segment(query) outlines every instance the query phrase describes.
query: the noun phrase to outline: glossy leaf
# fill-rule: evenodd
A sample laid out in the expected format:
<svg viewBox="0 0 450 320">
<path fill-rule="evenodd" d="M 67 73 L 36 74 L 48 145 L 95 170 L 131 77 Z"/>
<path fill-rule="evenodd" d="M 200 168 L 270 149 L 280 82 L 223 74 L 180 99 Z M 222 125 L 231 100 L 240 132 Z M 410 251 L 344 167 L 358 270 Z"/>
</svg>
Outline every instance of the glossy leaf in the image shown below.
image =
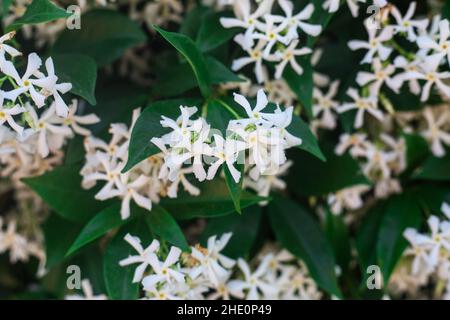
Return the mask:
<svg viewBox="0 0 450 320">
<path fill-rule="evenodd" d="M 89 104 L 94 105 L 96 104 L 95 91 L 97 75 L 97 66 L 94 60 L 88 56 L 80 54 L 63 54 L 59 55 L 56 55 L 52 57 L 54 61 L 56 71 L 57 71 L 59 82 L 70 82 L 72 85 L 72 93 L 85 99 Z"/>
<path fill-rule="evenodd" d="M 65 10 L 57 6 L 53 2 L 46 0 L 33 0 L 26 10 L 24 14 L 10 25 L 6 29 L 7 32 L 15 30 L 25 25 L 39 24 L 40 23 L 48 22 L 71 16 L 71 13 L 66 12 Z"/>
<path fill-rule="evenodd" d="M 80 167 L 76 165 L 63 165 L 52 170 L 38 177 L 28 178 L 23 179 L 23 182 L 29 186 L 34 191 L 57 213 L 66 219 L 71 221 L 84 222 L 90 219 L 92 215 L 100 211 L 109 204 L 106 202 L 102 202 L 94 199 L 95 192 L 91 190 L 86 190 L 82 189 L 81 184 Z"/>
<path fill-rule="evenodd" d="M 146 221 L 149 227 L 153 232 L 154 234 L 167 241 L 171 244 L 179 248 L 184 251 L 190 250 L 185 237 L 182 231 L 177 223 L 170 213 L 166 211 L 163 207 L 159 206 L 154 206 L 151 211 L 146 213 L 145 216 Z"/>
<path fill-rule="evenodd" d="M 293 201 L 286 198 L 278 197 L 270 203 L 268 212 L 272 228 L 280 244 L 305 262 L 311 275 L 318 285 L 329 293 L 340 297 L 341 293 L 338 287 L 335 271 L 335 262 L 333 252 L 317 221 L 311 217 L 309 212 Z"/>
<path fill-rule="evenodd" d="M 55 53 L 60 53 L 75 54 L 75 53 L 87 55 L 94 59 L 99 67 L 101 67 L 111 63 L 123 55 L 126 50 L 139 44 L 145 41 L 146 37 L 138 24 L 119 12 L 103 9 L 96 9 L 89 11 L 81 16 L 82 28 L 75 30 L 65 29 L 61 34 L 54 45 L 53 49 Z"/>
<path fill-rule="evenodd" d="M 209 73 L 206 64 L 205 59 L 203 55 L 197 47 L 195 43 L 188 37 L 182 34 L 170 32 L 164 30 L 154 25 L 155 30 L 159 32 L 164 38 L 182 54 L 191 67 L 195 75 L 201 92 L 204 97 L 207 98 L 210 96 L 211 92 L 209 86 L 211 82 Z"/>
</svg>

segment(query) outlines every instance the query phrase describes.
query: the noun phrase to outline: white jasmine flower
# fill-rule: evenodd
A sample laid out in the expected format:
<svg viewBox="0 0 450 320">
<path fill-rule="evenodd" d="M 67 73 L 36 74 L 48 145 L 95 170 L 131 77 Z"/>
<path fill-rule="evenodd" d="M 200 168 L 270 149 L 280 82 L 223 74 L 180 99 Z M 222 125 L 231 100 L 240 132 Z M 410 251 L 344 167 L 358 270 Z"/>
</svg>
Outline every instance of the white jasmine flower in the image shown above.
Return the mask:
<svg viewBox="0 0 450 320">
<path fill-rule="evenodd" d="M 28 57 L 28 64 L 24 74 L 21 78 L 12 62 L 6 61 L 2 64 L 1 69 L 5 74 L 11 77 L 16 81 L 17 85 L 21 87 L 24 92 L 29 92 L 32 99 L 38 108 L 44 107 L 46 97 L 37 91 L 34 86 L 42 87 L 46 82 L 50 81 L 50 77 L 38 79 L 31 78 L 32 75 L 36 74 L 42 64 L 42 61 L 36 53 L 31 53 Z"/>
<path fill-rule="evenodd" d="M 72 89 L 72 83 L 63 83 L 57 84 L 58 78 L 55 73 L 55 70 L 52 58 L 50 57 L 46 60 L 45 64 L 48 75 L 47 78 L 40 74 L 41 83 L 38 79 L 35 83 L 43 88 L 46 96 L 53 96 L 55 101 L 56 113 L 58 116 L 66 118 L 69 110 L 67 105 L 61 97 L 60 93 L 64 94 L 68 92 Z"/>
<path fill-rule="evenodd" d="M 242 0 L 234 2 L 234 9 L 236 18 L 230 18 L 222 17 L 220 20 L 221 24 L 226 28 L 240 27 L 246 29 L 245 33 L 243 36 L 242 47 L 246 50 L 250 49 L 253 45 L 252 37 L 255 30 L 258 25 L 260 26 L 264 24 L 257 20 L 262 16 L 268 13 L 272 9 L 273 0 L 263 0 L 254 13 L 251 13 L 251 4 L 249 0 Z"/>
<path fill-rule="evenodd" d="M 69 295 L 64 298 L 67 300 L 107 300 L 107 296 L 103 294 L 97 295 L 95 295 L 91 284 L 89 280 L 84 278 L 81 282 L 81 287 L 84 295 Z"/>
<path fill-rule="evenodd" d="M 287 65 L 289 63 L 295 72 L 299 75 L 303 74 L 303 69 L 298 63 L 296 59 L 297 56 L 307 55 L 312 53 L 312 50 L 310 48 L 306 48 L 296 49 L 298 45 L 299 41 L 294 39 L 287 48 L 282 51 L 278 51 L 274 54 L 280 62 L 276 65 L 275 79 L 280 79 L 281 78 L 285 68 Z"/>
<path fill-rule="evenodd" d="M 140 265 L 136 268 L 133 279 L 133 284 L 141 281 L 143 277 L 145 271 L 150 264 L 150 260 L 154 258 L 157 251 L 159 250 L 160 244 L 158 240 L 153 240 L 151 244 L 145 249 L 142 247 L 141 240 L 137 237 L 127 234 L 124 239 L 137 251 L 138 255 L 132 256 L 124 259 L 119 262 L 120 266 L 126 266 L 137 263 Z"/>
<path fill-rule="evenodd" d="M 368 50 L 365 56 L 361 62 L 362 64 L 367 63 L 371 63 L 376 55 L 383 61 L 387 60 L 393 49 L 383 44 L 393 38 L 394 32 L 392 27 L 387 27 L 383 28 L 381 32 L 377 36 L 377 30 L 374 28 L 370 28 L 366 23 L 366 28 L 368 33 L 369 39 L 368 41 L 354 40 L 350 41 L 348 44 L 351 50 L 355 50 L 364 49 Z"/>
<path fill-rule="evenodd" d="M 383 84 L 385 84 L 391 89 L 398 94 L 400 88 L 403 82 L 397 78 L 390 77 L 394 74 L 396 68 L 393 64 L 388 64 L 384 66 L 378 58 L 375 58 L 372 63 L 373 69 L 373 73 L 367 72 L 359 72 L 356 79 L 357 83 L 361 86 L 365 86 L 369 84 L 369 89 L 372 96 L 378 96 L 379 93 Z"/>
<path fill-rule="evenodd" d="M 212 163 L 208 170 L 207 179 L 210 180 L 214 178 L 218 169 L 222 164 L 226 163 L 227 167 L 236 183 L 240 181 L 241 174 L 234 166 L 234 164 L 237 160 L 240 152 L 246 149 L 246 144 L 241 141 L 232 139 L 228 139 L 224 140 L 220 135 L 214 135 L 214 141 L 215 145 L 212 149 L 212 154 L 217 160 Z"/>
<path fill-rule="evenodd" d="M 401 14 L 395 5 L 391 8 L 390 12 L 394 17 L 397 23 L 393 26 L 396 33 L 403 33 L 407 34 L 408 40 L 412 42 L 416 41 L 417 35 L 415 29 L 422 30 L 420 31 L 426 30 L 429 22 L 427 19 L 419 20 L 412 20 L 415 13 L 417 2 L 411 2 L 407 12 L 403 18 Z"/>
<path fill-rule="evenodd" d="M 164 262 L 160 261 L 156 255 L 149 255 L 148 260 L 153 272 L 151 275 L 147 276 L 142 280 L 142 284 L 147 288 L 158 283 L 163 282 L 171 283 L 173 281 L 180 282 L 184 282 L 184 275 L 180 272 L 173 268 L 179 260 L 182 251 L 179 248 L 172 246 Z"/>
<path fill-rule="evenodd" d="M 232 66 L 232 71 L 237 71 L 241 69 L 245 66 L 249 64 L 254 63 L 255 64 L 254 68 L 254 72 L 258 83 L 264 83 L 264 76 L 262 64 L 263 58 L 263 49 L 266 43 L 265 41 L 261 40 L 256 45 L 254 48 L 245 49 L 248 55 L 247 57 L 242 57 L 237 59 L 233 61 Z M 244 41 L 244 37 L 242 34 L 238 34 L 234 39 L 239 44 L 243 47 Z"/>
<path fill-rule="evenodd" d="M 447 19 L 439 21 L 439 38 L 437 41 L 427 35 L 417 37 L 417 44 L 421 49 L 432 50 L 436 53 L 426 58 L 426 60 L 434 61 L 436 58 L 440 62 L 442 58 L 446 57 L 450 65 L 450 42 L 449 38 L 450 34 L 450 30 L 449 21 Z"/>
<path fill-rule="evenodd" d="M 312 17 L 314 10 L 314 5 L 311 3 L 307 5 L 302 11 L 295 15 L 293 14 L 294 6 L 292 2 L 288 0 L 278 0 L 278 2 L 283 11 L 284 11 L 285 17 L 281 16 L 273 16 L 279 21 L 288 21 L 288 30 L 286 36 L 289 39 L 298 39 L 299 37 L 297 29 L 301 30 L 307 34 L 313 36 L 318 36 L 322 31 L 322 26 L 310 24 L 304 21 L 308 20 Z"/>
<path fill-rule="evenodd" d="M 355 185 L 357 186 L 348 187 L 328 196 L 328 203 L 333 214 L 337 215 L 341 214 L 343 210 L 355 210 L 359 209 L 363 206 L 362 195 L 371 189 L 366 185 Z"/>
<path fill-rule="evenodd" d="M 444 145 L 450 146 L 450 133 L 444 128 L 448 123 L 450 121 L 449 112 L 444 112 L 436 119 L 433 113 L 432 108 L 426 108 L 423 113 L 428 126 L 427 130 L 426 130 L 421 133 L 430 144 L 431 142 L 431 149 L 433 153 L 436 157 L 443 157 L 445 154 L 445 150 Z"/>
<path fill-rule="evenodd" d="M 203 274 L 216 288 L 222 282 L 229 277 L 230 272 L 229 270 L 235 265 L 235 261 L 225 256 L 221 252 L 226 246 L 232 235 L 230 232 L 222 235 L 220 239 L 217 239 L 215 235 L 208 238 L 206 250 L 198 247 L 191 247 L 192 251 L 191 254 L 199 263 L 199 265 L 194 267 L 190 270 L 189 275 L 192 279 L 196 279 L 199 275 Z"/>
<path fill-rule="evenodd" d="M 239 268 L 242 272 L 244 276 L 244 280 L 231 280 L 229 283 L 229 289 L 232 294 L 240 299 L 245 298 L 248 300 L 256 300 L 261 297 L 269 299 L 275 297 L 279 289 L 273 286 L 272 286 L 265 281 L 263 279 L 266 274 L 268 270 L 268 266 L 271 257 L 267 255 L 263 260 L 258 267 L 254 273 L 251 272 L 249 266 L 246 261 L 240 258 L 237 263 Z"/>
<path fill-rule="evenodd" d="M 69 107 L 69 110 L 66 118 L 62 120 L 62 123 L 71 127 L 74 133 L 85 136 L 89 136 L 91 133 L 91 131 L 79 125 L 91 125 L 100 122 L 100 118 L 94 114 L 82 115 L 77 115 L 78 104 L 78 100 L 74 99 Z"/>
<path fill-rule="evenodd" d="M 361 128 L 364 123 L 364 115 L 366 112 L 370 114 L 380 121 L 382 121 L 384 117 L 382 112 L 377 108 L 377 99 L 373 97 L 369 97 L 365 98 L 361 97 L 355 89 L 351 88 L 346 93 L 353 99 L 353 103 L 346 103 L 338 107 L 338 112 L 343 113 L 356 108 L 357 112 L 354 124 L 354 128 Z"/>
<path fill-rule="evenodd" d="M 329 91 L 324 95 L 319 88 L 314 88 L 313 93 L 314 102 L 313 107 L 313 114 L 315 118 L 322 115 L 320 119 L 320 126 L 329 129 L 334 129 L 336 126 L 336 119 L 333 110 L 337 111 L 338 106 L 338 102 L 332 99 L 336 96 L 338 90 L 339 84 L 339 80 L 335 80 L 330 86 Z"/>
<path fill-rule="evenodd" d="M 421 71 L 411 71 L 406 74 L 405 79 L 414 79 L 425 80 L 426 82 L 422 89 L 421 102 L 427 101 L 430 95 L 433 85 L 436 85 L 439 90 L 445 95 L 450 98 L 450 86 L 446 85 L 443 80 L 450 78 L 450 72 L 437 72 L 440 57 L 434 56 L 433 60 L 429 60 L 425 63 L 421 64 Z"/>
<path fill-rule="evenodd" d="M 5 55 L 8 54 L 13 58 L 22 55 L 22 53 L 13 47 L 4 43 L 5 42 L 10 40 L 13 39 L 16 33 L 15 31 L 12 31 L 0 37 L 0 69 L 6 60 Z"/>
<path fill-rule="evenodd" d="M 147 197 L 143 196 L 140 192 L 144 187 L 148 185 L 149 178 L 143 175 L 141 175 L 133 181 L 129 181 L 129 172 L 120 175 L 120 182 L 119 189 L 121 192 L 122 200 L 121 209 L 120 213 L 123 220 L 129 218 L 130 214 L 130 200 L 132 199 L 139 206 L 147 210 L 151 210 L 152 206 L 151 200 Z"/>
</svg>

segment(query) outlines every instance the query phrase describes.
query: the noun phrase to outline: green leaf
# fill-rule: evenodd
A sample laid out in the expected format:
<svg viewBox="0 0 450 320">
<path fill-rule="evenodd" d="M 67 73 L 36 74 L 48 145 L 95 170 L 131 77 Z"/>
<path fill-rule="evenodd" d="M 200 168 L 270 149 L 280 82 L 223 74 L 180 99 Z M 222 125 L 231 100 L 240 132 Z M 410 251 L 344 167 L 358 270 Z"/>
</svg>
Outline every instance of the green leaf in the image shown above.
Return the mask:
<svg viewBox="0 0 450 320">
<path fill-rule="evenodd" d="M 12 2 L 12 0 L 2 0 L 2 2 L 0 6 L 0 16 L 4 17 L 5 13 L 7 14 L 9 10 L 9 8 Z"/>
<path fill-rule="evenodd" d="M 183 232 L 173 217 L 163 207 L 159 206 L 154 206 L 151 211 L 146 213 L 145 218 L 148 225 L 152 232 L 161 238 L 167 241 L 171 244 L 179 248 L 184 251 L 188 251 L 189 247 Z"/>
<path fill-rule="evenodd" d="M 371 208 L 370 208 L 363 219 L 356 236 L 355 243 L 358 252 L 358 256 L 361 269 L 361 272 L 366 278 L 367 274 L 366 270 L 370 265 L 374 265 L 377 263 L 376 248 L 379 231 L 386 207 L 386 202 L 380 202 Z"/>
<path fill-rule="evenodd" d="M 94 199 L 94 192 L 82 189 L 81 184 L 80 167 L 76 165 L 62 165 L 38 177 L 28 178 L 23 179 L 23 182 L 33 190 L 57 213 L 67 220 L 78 222 L 85 222 L 94 214 L 98 212 L 108 205 L 108 202 L 102 202 Z"/>
<path fill-rule="evenodd" d="M 450 152 L 447 151 L 447 153 L 443 158 L 438 158 L 433 156 L 429 156 L 424 163 L 422 167 L 418 169 L 416 173 L 414 174 L 414 178 L 419 179 L 438 181 L 450 181 Z"/>
<path fill-rule="evenodd" d="M 178 99 L 176 100 L 168 100 L 152 103 L 142 112 L 135 125 L 132 132 L 130 141 L 128 162 L 123 170 L 125 172 L 129 170 L 140 162 L 149 157 L 160 152 L 160 149 L 150 141 L 154 137 L 160 137 L 171 130 L 161 126 L 160 122 L 163 115 L 170 118 L 175 119 L 181 114 L 179 107 L 181 105 L 195 106 L 199 100 L 195 99 Z"/>
<path fill-rule="evenodd" d="M 191 71 L 191 66 L 185 62 L 180 63 L 169 66 L 159 75 L 158 80 L 152 89 L 154 94 L 159 97 L 174 97 L 186 92 L 197 87 L 197 81 L 194 74 Z M 230 82 L 242 82 L 243 80 L 231 71 L 218 60 L 210 56 L 206 56 L 205 61 L 207 65 L 212 84 L 220 84 Z"/>
<path fill-rule="evenodd" d="M 443 18 L 448 19 L 450 19 L 450 3 L 447 1 L 446 0 L 444 7 L 442 8 L 442 12 Z"/>
<path fill-rule="evenodd" d="M 132 221 L 122 227 L 115 237 L 111 240 L 106 249 L 104 257 L 103 266 L 106 287 L 109 298 L 119 300 L 135 300 L 139 298 L 139 283 L 132 283 L 135 269 L 138 265 L 132 265 L 123 267 L 119 265 L 119 262 L 131 255 L 135 255 L 137 254 L 134 248 L 123 239 L 127 233 L 140 238 L 144 247 L 150 244 L 151 239 L 149 231 L 145 223 L 142 219 L 138 220 Z"/>
<path fill-rule="evenodd" d="M 245 166 L 242 164 L 235 164 L 238 170 L 241 174 L 240 180 L 236 183 L 228 167 L 224 161 L 224 164 L 222 165 L 224 172 L 225 177 L 225 181 L 235 208 L 238 213 L 241 214 L 240 200 L 241 198 L 244 173 Z"/>
<path fill-rule="evenodd" d="M 322 161 L 327 161 L 327 160 L 319 146 L 316 138 L 311 131 L 309 127 L 301 118 L 297 116 L 293 116 L 291 125 L 287 129 L 287 131 L 295 136 L 302 138 L 302 144 L 297 147 L 310 153 Z"/>
<path fill-rule="evenodd" d="M 219 237 L 224 234 L 230 232 L 232 233 L 232 237 L 223 251 L 225 255 L 231 258 L 236 259 L 240 257 L 248 258 L 257 238 L 262 218 L 262 211 L 260 206 L 255 205 L 243 210 L 242 215 L 231 214 L 224 217 L 214 218 L 209 220 L 206 228 L 201 237 L 201 243 L 207 246 L 207 241 L 210 236 L 216 235 Z"/>
<path fill-rule="evenodd" d="M 312 119 L 313 115 L 312 111 L 313 99 L 313 69 L 311 63 L 310 57 L 305 56 L 298 59 L 298 63 L 302 66 L 303 70 L 303 74 L 298 75 L 291 66 L 287 66 L 283 74 L 283 77 L 287 82 L 292 91 L 296 94 L 297 98 L 305 109 L 307 117 Z"/>
<path fill-rule="evenodd" d="M 404 237 L 403 233 L 409 227 L 417 229 L 420 226 L 422 219 L 420 207 L 417 201 L 417 196 L 412 193 L 405 193 L 391 198 L 387 205 L 381 224 L 376 249 L 379 265 L 383 274 L 384 283 L 388 283 L 390 277 L 398 261 L 402 255 L 404 250 L 407 246 L 407 241 Z"/>
<path fill-rule="evenodd" d="M 303 208 L 291 200 L 286 198 L 278 197 L 270 203 L 268 212 L 271 225 L 276 236 L 281 245 L 287 249 L 296 256 L 304 261 L 308 268 L 311 275 L 318 285 L 329 293 L 338 297 L 342 297 L 337 281 L 335 273 L 335 262 L 333 252 L 317 221 Z"/>
<path fill-rule="evenodd" d="M 428 144 L 424 138 L 419 135 L 415 134 L 404 134 L 406 145 L 406 154 L 408 170 L 413 169 L 423 162 L 429 154 L 429 149 Z"/>
<path fill-rule="evenodd" d="M 222 105 L 216 100 L 212 100 L 208 102 L 207 109 L 207 114 L 206 119 L 209 124 L 211 124 L 211 127 L 221 131 L 222 137 L 226 137 L 227 132 L 226 131 L 230 120 L 234 119 L 233 115 Z"/>
<path fill-rule="evenodd" d="M 210 76 L 211 82 L 213 84 L 219 84 L 231 82 L 244 82 L 244 80 L 235 74 L 231 71 L 218 60 L 210 56 L 206 56 L 206 62 Z"/>
<path fill-rule="evenodd" d="M 337 156 L 334 151 L 331 145 L 325 145 L 323 149 L 327 159 L 326 163 L 319 160 L 312 155 L 293 149 L 290 156 L 294 163 L 287 178 L 288 186 L 297 194 L 303 196 L 322 196 L 349 187 L 360 184 L 370 184 L 366 177 L 361 173 L 359 165 L 350 155 L 346 154 L 342 156 Z M 298 177 L 301 177 L 300 182 Z"/>
<path fill-rule="evenodd" d="M 89 104 L 94 105 L 96 104 L 95 91 L 97 76 L 97 66 L 94 60 L 88 56 L 80 54 L 64 54 L 60 55 L 56 55 L 52 57 L 54 61 L 56 72 L 61 83 L 62 82 L 68 82 L 72 83 L 72 93 L 85 99 Z"/>
<path fill-rule="evenodd" d="M 325 231 L 327 237 L 329 242 L 333 248 L 335 257 L 337 262 L 344 272 L 348 269 L 350 262 L 352 258 L 351 253 L 351 249 L 350 240 L 348 232 L 347 227 L 342 216 L 332 214 L 330 210 L 326 210 Z"/>
<path fill-rule="evenodd" d="M 33 0 L 23 15 L 6 28 L 7 32 L 11 31 L 16 30 L 24 25 L 37 24 L 45 22 L 48 22 L 71 16 L 72 14 L 67 12 L 63 9 L 57 6 L 50 1 L 46 0 Z"/>
<path fill-rule="evenodd" d="M 199 48 L 204 52 L 212 50 L 229 41 L 239 32 L 239 28 L 224 28 L 220 22 L 220 18 L 225 16 L 223 12 L 211 12 L 203 17 L 201 26 L 197 37 L 196 42 Z"/>
<path fill-rule="evenodd" d="M 203 55 L 192 40 L 188 37 L 182 34 L 165 31 L 157 26 L 154 26 L 155 30 L 159 32 L 166 40 L 180 52 L 190 65 L 195 75 L 201 92 L 204 97 L 207 98 L 211 95 L 211 91 L 209 86 L 211 82 L 208 70 L 206 64 L 205 59 Z"/>
<path fill-rule="evenodd" d="M 145 41 L 146 37 L 138 24 L 119 12 L 110 10 L 100 9 L 96 9 L 87 12 L 81 16 L 82 28 L 77 30 L 64 30 L 54 45 L 53 49 L 54 53 L 77 53 L 87 55 L 94 59 L 100 68 L 111 63 L 123 55 L 126 50 L 139 44 Z"/>
<path fill-rule="evenodd" d="M 64 219 L 57 215 L 52 213 L 45 222 L 43 226 L 43 230 L 45 242 L 46 258 L 46 268 L 49 269 L 61 262 L 65 259 L 68 250 L 82 228 L 82 225 Z"/>
<path fill-rule="evenodd" d="M 186 220 L 194 218 L 207 217 L 218 217 L 227 215 L 231 213 L 235 212 L 235 206 L 230 196 L 225 182 L 221 179 L 216 179 L 211 181 L 203 182 L 197 186 L 200 190 L 200 196 L 193 196 L 185 192 L 179 191 L 178 197 L 173 199 L 165 198 L 161 200 L 160 204 L 171 213 L 173 217 L 179 220 Z M 241 198 L 240 207 L 243 208 L 247 207 L 267 199 L 256 196 L 246 191 L 242 191 Z"/>
<path fill-rule="evenodd" d="M 205 15 L 211 12 L 211 7 L 201 6 L 203 5 L 197 5 L 192 8 L 185 16 L 181 23 L 180 27 L 179 32 L 191 38 L 192 40 L 196 38 L 202 22 Z"/>
<path fill-rule="evenodd" d="M 77 251 L 81 248 L 104 235 L 109 231 L 126 223 L 129 220 L 122 220 L 120 214 L 120 204 L 114 204 L 100 212 L 93 217 L 83 228 L 81 232 L 71 246 L 66 255 L 67 256 L 72 254 Z"/>
</svg>

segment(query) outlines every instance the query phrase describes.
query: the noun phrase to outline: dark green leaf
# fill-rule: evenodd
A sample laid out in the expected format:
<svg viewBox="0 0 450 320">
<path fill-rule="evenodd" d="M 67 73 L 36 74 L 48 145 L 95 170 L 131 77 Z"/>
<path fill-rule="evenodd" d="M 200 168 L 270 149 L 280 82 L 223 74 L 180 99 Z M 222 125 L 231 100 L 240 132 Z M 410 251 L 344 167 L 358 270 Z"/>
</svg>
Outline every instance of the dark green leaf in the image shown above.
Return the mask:
<svg viewBox="0 0 450 320">
<path fill-rule="evenodd" d="M 330 210 L 327 210 L 325 225 L 325 232 L 328 239 L 334 250 L 335 258 L 337 262 L 344 272 L 348 269 L 349 264 L 352 258 L 351 255 L 351 249 L 350 240 L 348 232 L 347 227 L 342 216 L 332 214 Z"/>
<path fill-rule="evenodd" d="M 71 16 L 71 13 L 66 12 L 65 10 L 57 6 L 50 1 L 46 0 L 33 0 L 31 4 L 27 8 L 26 12 L 20 18 L 16 20 L 10 25 L 6 29 L 7 32 L 14 30 L 16 30 L 24 25 L 35 24 L 52 21 Z"/>
<path fill-rule="evenodd" d="M 318 223 L 306 210 L 294 202 L 286 198 L 278 197 L 270 203 L 268 212 L 272 228 L 279 242 L 292 253 L 304 261 L 308 268 L 311 275 L 318 285 L 329 293 L 338 297 L 342 297 L 341 293 L 338 286 L 335 271 L 335 262 L 333 252 Z"/>
<path fill-rule="evenodd" d="M 94 59 L 99 67 L 101 67 L 111 63 L 123 55 L 124 51 L 145 41 L 146 37 L 137 23 L 131 20 L 120 12 L 102 9 L 92 10 L 81 16 L 82 28 L 77 30 L 64 30 L 54 45 L 54 53 L 77 53 L 87 55 Z"/>
<path fill-rule="evenodd" d="M 304 196 L 318 196 L 325 195 L 352 186 L 359 184 L 370 184 L 360 171 L 359 165 L 352 157 L 347 154 L 340 156 L 336 156 L 332 148 L 325 146 L 324 150 L 327 161 L 326 163 L 321 161 L 309 154 L 295 150 L 291 150 L 290 157 L 294 162 L 287 179 L 288 184 L 295 193 Z M 301 177 L 300 181 L 297 177 Z"/>
<path fill-rule="evenodd" d="M 421 168 L 418 169 L 413 178 L 428 180 L 439 181 L 450 181 L 450 152 L 447 151 L 446 156 L 439 158 L 432 156 L 428 157 Z"/>
<path fill-rule="evenodd" d="M 45 240 L 46 260 L 46 268 L 49 269 L 63 261 L 69 248 L 80 232 L 82 228 L 82 225 L 69 221 L 63 219 L 56 214 L 52 213 L 49 218 L 48 217 L 43 226 L 43 231 Z"/>
<path fill-rule="evenodd" d="M 404 250 L 407 246 L 407 241 L 404 237 L 403 233 L 408 228 L 419 228 L 422 219 L 420 207 L 417 201 L 417 196 L 411 193 L 405 193 L 401 195 L 393 197 L 388 203 L 380 227 L 376 249 L 379 265 L 383 274 L 384 283 L 387 283 L 394 269 Z"/>
<path fill-rule="evenodd" d="M 68 82 L 72 83 L 72 93 L 86 99 L 89 104 L 94 105 L 96 104 L 95 94 L 95 90 L 97 75 L 97 66 L 94 60 L 88 56 L 80 54 L 64 54 L 53 56 L 56 72 L 58 75 L 60 82 Z"/>
<path fill-rule="evenodd" d="M 182 231 L 177 223 L 171 215 L 163 207 L 159 206 L 154 206 L 151 211 L 145 214 L 145 218 L 148 225 L 154 234 L 167 241 L 171 244 L 179 248 L 184 251 L 190 250 L 188 244 Z"/>
<path fill-rule="evenodd" d="M 296 95 L 298 99 L 304 108 L 309 119 L 313 117 L 312 109 L 313 101 L 313 69 L 311 64 L 310 57 L 301 57 L 297 62 L 303 67 L 303 74 L 298 75 L 291 66 L 287 66 L 284 72 L 283 76 L 286 81 L 291 89 Z"/>
<path fill-rule="evenodd" d="M 220 217 L 235 212 L 235 207 L 231 198 L 225 182 L 219 178 L 212 181 L 203 182 L 197 186 L 201 191 L 199 196 L 193 196 L 180 190 L 177 198 L 171 199 L 165 198 L 161 200 L 161 205 L 165 208 L 177 219 L 182 220 L 186 220 L 199 217 Z M 257 203 L 265 199 L 254 195 L 244 190 L 241 195 L 241 200 L 240 205 L 242 209 Z"/>
<path fill-rule="evenodd" d="M 231 39 L 239 32 L 239 28 L 224 28 L 220 22 L 220 18 L 224 16 L 223 12 L 212 12 L 204 16 L 197 38 L 196 42 L 199 48 L 204 52 L 212 50 L 225 43 Z"/>
<path fill-rule="evenodd" d="M 95 200 L 94 198 L 95 192 L 82 189 L 81 184 L 80 167 L 76 165 L 63 165 L 52 170 L 41 176 L 23 179 L 23 182 L 29 186 L 34 191 L 57 213 L 66 219 L 71 221 L 84 222 L 108 205 L 108 203 Z"/>
<path fill-rule="evenodd" d="M 219 84 L 231 82 L 243 82 L 244 80 L 235 74 L 231 71 L 218 60 L 210 56 L 206 56 L 206 62 L 210 76 L 211 82 L 213 84 Z"/>
<path fill-rule="evenodd" d="M 68 251 L 66 255 L 70 255 L 77 251 L 89 243 L 99 238 L 111 230 L 126 223 L 128 220 L 122 220 L 120 214 L 120 204 L 114 204 L 109 207 L 103 210 L 94 216 L 83 228 L 81 232 L 76 239 Z"/>
<path fill-rule="evenodd" d="M 211 93 L 209 86 L 211 82 L 208 70 L 206 64 L 205 59 L 203 55 L 192 40 L 188 37 L 182 34 L 170 32 L 164 30 L 154 25 L 155 30 L 156 30 L 173 46 L 180 52 L 190 65 L 195 75 L 202 94 L 205 98 L 209 97 Z"/>
</svg>

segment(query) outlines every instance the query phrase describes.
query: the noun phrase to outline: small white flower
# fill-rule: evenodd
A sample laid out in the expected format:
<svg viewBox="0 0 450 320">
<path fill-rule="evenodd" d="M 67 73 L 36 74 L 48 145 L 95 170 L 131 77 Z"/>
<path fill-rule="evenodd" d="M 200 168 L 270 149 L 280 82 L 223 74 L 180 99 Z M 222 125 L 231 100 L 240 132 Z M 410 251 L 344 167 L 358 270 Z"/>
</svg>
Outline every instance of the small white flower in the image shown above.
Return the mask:
<svg viewBox="0 0 450 320">
<path fill-rule="evenodd" d="M 346 103 L 338 107 L 338 112 L 343 113 L 355 109 L 357 110 L 357 112 L 354 124 L 354 128 L 361 128 L 364 123 L 364 115 L 366 112 L 370 114 L 380 121 L 382 121 L 384 117 L 383 114 L 377 107 L 378 102 L 376 98 L 370 97 L 365 98 L 360 96 L 356 90 L 351 87 L 346 93 L 353 99 L 353 103 Z"/>
<path fill-rule="evenodd" d="M 337 111 L 338 106 L 338 102 L 332 99 L 336 96 L 338 89 L 339 83 L 338 79 L 330 85 L 329 91 L 324 95 L 319 88 L 314 88 L 313 93 L 314 102 L 313 107 L 313 113 L 314 117 L 318 117 L 321 115 L 320 121 L 320 125 L 325 128 L 330 129 L 334 129 L 336 126 L 336 118 L 333 111 Z"/>
<path fill-rule="evenodd" d="M 450 146 L 450 133 L 443 128 L 450 121 L 450 117 L 449 112 L 444 112 L 436 119 L 434 114 L 432 108 L 426 108 L 423 113 L 428 126 L 427 130 L 423 131 L 422 134 L 427 140 L 431 145 L 431 149 L 433 153 L 436 157 L 443 157 L 445 154 L 445 150 L 444 145 Z"/>
<path fill-rule="evenodd" d="M 392 39 L 394 32 L 392 27 L 387 27 L 383 28 L 379 35 L 377 35 L 377 30 L 366 25 L 366 27 L 369 37 L 368 41 L 354 40 L 350 41 L 348 44 L 351 50 L 355 50 L 364 49 L 368 50 L 365 56 L 361 62 L 362 64 L 367 63 L 371 63 L 376 55 L 383 61 L 387 60 L 392 52 L 392 48 L 388 47 L 383 43 Z"/>
<path fill-rule="evenodd" d="M 306 48 L 296 49 L 298 45 L 299 41 L 294 39 L 287 48 L 282 51 L 278 51 L 274 54 L 280 62 L 276 65 L 275 79 L 281 79 L 284 70 L 288 62 L 295 72 L 299 75 L 303 74 L 303 69 L 298 63 L 296 59 L 297 56 L 301 56 L 311 54 L 312 50 L 310 48 Z"/>
<path fill-rule="evenodd" d="M 412 20 L 415 13 L 417 2 L 411 2 L 407 12 L 403 18 L 397 7 L 393 6 L 390 11 L 390 12 L 394 17 L 396 21 L 394 28 L 395 32 L 400 33 L 406 33 L 409 41 L 413 42 L 417 40 L 417 35 L 415 29 L 422 31 L 426 30 L 429 22 L 427 19 L 419 20 Z"/>
<path fill-rule="evenodd" d="M 158 240 L 153 240 L 151 244 L 145 249 L 142 247 L 141 240 L 137 237 L 127 234 L 124 239 L 137 251 L 138 255 L 128 257 L 120 261 L 119 264 L 121 267 L 126 266 L 137 263 L 140 265 L 136 268 L 133 279 L 133 283 L 137 283 L 141 281 L 143 277 L 145 271 L 150 264 L 150 260 L 155 257 L 157 257 L 155 253 L 159 250 L 160 244 Z"/>
<path fill-rule="evenodd" d="M 81 282 L 81 286 L 84 296 L 80 295 L 69 295 L 64 298 L 67 300 L 107 300 L 107 296 L 103 294 L 97 295 L 95 295 L 91 284 L 89 280 L 84 278 Z"/>
<path fill-rule="evenodd" d="M 228 283 L 231 294 L 240 299 L 245 298 L 248 300 L 256 300 L 262 297 L 268 299 L 274 298 L 278 292 L 278 288 L 274 287 L 269 284 L 263 279 L 268 271 L 268 265 L 272 256 L 266 256 L 262 261 L 254 273 L 251 272 L 249 266 L 246 261 L 240 258 L 237 263 L 239 268 L 245 276 L 244 280 L 232 280 Z"/>
</svg>

